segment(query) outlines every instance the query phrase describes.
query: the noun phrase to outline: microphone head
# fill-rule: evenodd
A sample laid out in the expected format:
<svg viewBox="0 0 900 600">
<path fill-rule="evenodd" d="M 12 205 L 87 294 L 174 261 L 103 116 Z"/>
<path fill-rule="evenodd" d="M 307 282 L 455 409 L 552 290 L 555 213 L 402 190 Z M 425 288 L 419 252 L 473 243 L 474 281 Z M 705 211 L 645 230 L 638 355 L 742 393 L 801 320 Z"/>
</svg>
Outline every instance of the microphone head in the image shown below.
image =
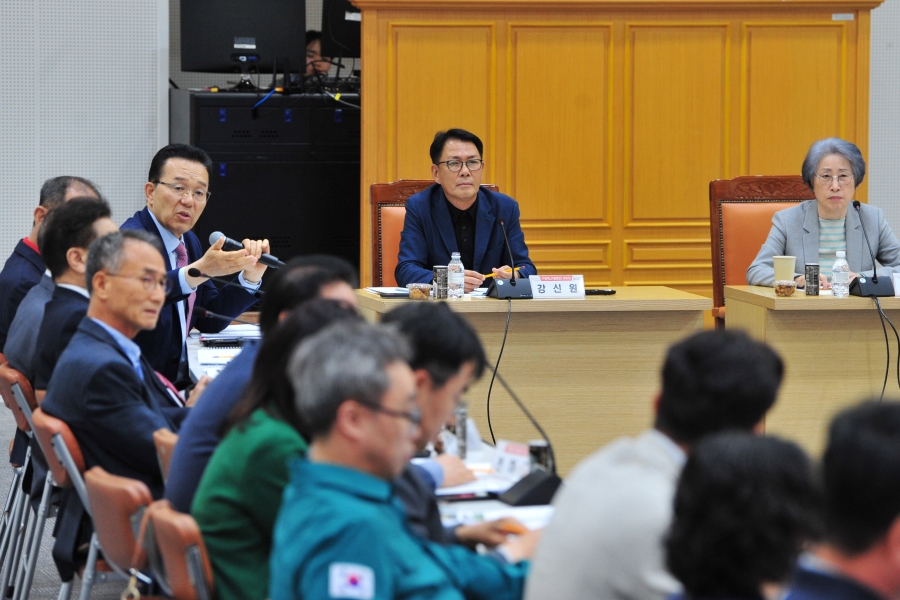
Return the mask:
<svg viewBox="0 0 900 600">
<path fill-rule="evenodd" d="M 221 232 L 217 231 L 212 233 L 211 233 L 209 237 L 209 241 L 210 245 L 213 245 L 221 238 L 226 236 Z"/>
<path fill-rule="evenodd" d="M 856 200 L 855 199 L 852 203 L 854 208 L 859 211 L 860 209 L 860 201 Z"/>
<path fill-rule="evenodd" d="M 190 268 L 187 272 L 189 276 L 194 277 L 202 277 L 202 272 L 198 269 L 194 268 Z"/>
</svg>

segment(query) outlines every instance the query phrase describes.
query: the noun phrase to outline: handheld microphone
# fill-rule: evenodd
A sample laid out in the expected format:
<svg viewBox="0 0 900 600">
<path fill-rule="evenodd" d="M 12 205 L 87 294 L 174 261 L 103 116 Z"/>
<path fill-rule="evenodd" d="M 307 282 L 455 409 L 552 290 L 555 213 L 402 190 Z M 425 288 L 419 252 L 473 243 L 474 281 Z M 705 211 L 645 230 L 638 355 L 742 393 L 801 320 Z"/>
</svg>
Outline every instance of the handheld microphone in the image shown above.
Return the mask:
<svg viewBox="0 0 900 600">
<path fill-rule="evenodd" d="M 211 312 L 204 308 L 200 307 L 196 307 L 195 309 L 201 316 L 219 319 L 224 320 L 230 322 L 234 321 L 242 324 L 253 325 L 258 325 L 258 323 L 255 323 L 235 317 L 229 317 L 229 316 Z"/>
<path fill-rule="evenodd" d="M 263 295 L 266 293 L 261 290 L 252 291 L 232 281 L 222 278 L 213 276 L 203 273 L 198 269 L 194 268 L 190 268 L 187 272 L 188 275 L 192 277 L 203 277 L 234 287 L 241 289 L 250 293 L 254 293 Z"/>
<path fill-rule="evenodd" d="M 867 247 L 869 251 L 873 266 L 873 272 L 872 281 L 875 285 L 878 283 L 877 270 L 875 258 L 861 215 L 860 202 L 857 200 L 853 200 L 853 206 L 858 214 L 866 242 Z"/>
<path fill-rule="evenodd" d="M 221 238 L 225 237 L 225 242 L 223 246 L 223 250 L 232 251 L 245 249 L 244 248 L 243 244 L 227 237 L 221 232 L 216 231 L 210 234 L 209 241 L 210 245 L 214 244 Z M 260 263 L 273 268 L 279 268 L 285 266 L 285 263 L 273 256 L 268 254 L 262 254 L 258 260 Z"/>
</svg>

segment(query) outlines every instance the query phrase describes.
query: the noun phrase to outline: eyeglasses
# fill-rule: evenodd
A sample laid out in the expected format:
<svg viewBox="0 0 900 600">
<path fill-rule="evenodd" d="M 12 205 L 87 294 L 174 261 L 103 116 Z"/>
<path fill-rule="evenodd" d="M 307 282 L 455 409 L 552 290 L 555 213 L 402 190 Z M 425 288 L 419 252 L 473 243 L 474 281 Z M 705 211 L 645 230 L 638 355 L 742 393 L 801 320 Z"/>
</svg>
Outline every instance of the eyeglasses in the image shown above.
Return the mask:
<svg viewBox="0 0 900 600">
<path fill-rule="evenodd" d="M 162 287 L 165 294 L 169 294 L 172 289 L 172 282 L 167 276 L 163 275 L 157 276 L 149 274 L 139 275 L 123 275 L 115 273 L 108 273 L 109 276 L 136 280 L 140 281 L 144 290 L 148 292 L 153 292 L 158 287 Z"/>
<path fill-rule="evenodd" d="M 415 405 L 409 412 L 399 411 L 387 408 L 378 404 L 360 401 L 359 403 L 368 408 L 374 412 L 379 412 L 393 417 L 405 419 L 410 422 L 411 428 L 415 428 L 420 425 L 422 418 L 420 409 Z"/>
<path fill-rule="evenodd" d="M 436 165 L 445 164 L 450 172 L 460 172 L 464 164 L 471 173 L 481 169 L 484 161 L 480 159 L 471 159 L 466 161 L 452 160 L 442 161 L 435 163 Z"/>
<path fill-rule="evenodd" d="M 161 181 L 157 181 L 156 184 L 161 184 L 169 187 L 177 194 L 183 197 L 191 196 L 196 202 L 206 202 L 211 195 L 211 192 L 201 189 L 196 189 L 192 190 L 181 184 L 175 184 Z"/>
<path fill-rule="evenodd" d="M 845 186 L 851 184 L 854 179 L 853 174 L 843 173 L 836 175 L 827 174 L 823 173 L 824 174 L 817 174 L 816 177 L 819 182 L 820 183 L 825 186 L 830 186 L 835 179 L 837 180 L 840 186 Z"/>
</svg>

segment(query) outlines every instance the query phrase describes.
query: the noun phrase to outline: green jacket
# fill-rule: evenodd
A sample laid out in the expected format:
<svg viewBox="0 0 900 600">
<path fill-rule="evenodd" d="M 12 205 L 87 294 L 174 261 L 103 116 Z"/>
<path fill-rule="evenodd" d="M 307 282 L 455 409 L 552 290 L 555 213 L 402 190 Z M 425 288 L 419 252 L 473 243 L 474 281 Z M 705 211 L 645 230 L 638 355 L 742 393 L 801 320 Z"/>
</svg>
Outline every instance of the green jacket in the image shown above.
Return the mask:
<svg viewBox="0 0 900 600">
<path fill-rule="evenodd" d="M 206 468 L 194 498 L 191 511 L 201 530 L 213 569 L 216 595 L 220 600 L 261 600 L 266 598 L 269 578 L 269 559 L 272 543 L 272 535 L 283 491 L 289 479 L 288 461 L 305 453 L 307 444 L 295 429 L 285 422 L 270 415 L 263 409 L 257 409 L 244 424 L 231 430 L 218 446 Z"/>
<path fill-rule="evenodd" d="M 315 463 L 303 459 L 291 461 L 291 477 L 275 529 L 271 566 L 270 599 L 275 600 L 317 600 L 331 598 L 366 600 L 404 600 L 413 599 L 446 600 L 512 600 L 521 598 L 529 564 L 504 565 L 492 558 L 476 554 L 460 546 L 442 546 L 422 539 L 410 532 L 402 505 L 394 496 L 390 483 L 353 469 L 329 464 Z"/>
</svg>

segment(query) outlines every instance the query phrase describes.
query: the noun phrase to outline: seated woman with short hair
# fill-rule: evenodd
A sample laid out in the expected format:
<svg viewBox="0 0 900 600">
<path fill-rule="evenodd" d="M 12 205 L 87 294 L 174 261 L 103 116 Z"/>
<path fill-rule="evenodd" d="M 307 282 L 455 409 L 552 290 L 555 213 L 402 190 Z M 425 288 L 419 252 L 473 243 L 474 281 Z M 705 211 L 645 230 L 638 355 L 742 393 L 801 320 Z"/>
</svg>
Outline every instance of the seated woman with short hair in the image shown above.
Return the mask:
<svg viewBox="0 0 900 600">
<path fill-rule="evenodd" d="M 286 374 L 288 360 L 303 340 L 339 320 L 362 319 L 353 308 L 333 300 L 315 299 L 302 304 L 291 312 L 261 344 L 247 392 L 234 408 L 223 426 L 223 440 L 214 452 L 197 489 L 191 511 L 201 530 L 213 570 L 217 598 L 223 600 L 268 598 L 269 558 L 275 521 L 281 504 L 281 497 L 288 480 L 288 461 L 307 452 L 307 443 L 301 419 L 295 409 L 293 388 Z"/>
<path fill-rule="evenodd" d="M 838 138 L 829 138 L 813 142 L 802 165 L 802 178 L 817 198 L 774 213 L 772 226 L 767 239 L 747 271 L 747 280 L 749 285 L 774 286 L 774 256 L 796 256 L 794 276 L 799 288 L 805 285 L 805 264 L 818 262 L 820 269 L 820 287 L 830 288 L 829 278 L 838 251 L 845 250 L 851 278 L 861 275 L 871 276 L 875 270 L 862 228 L 863 224 L 872 246 L 871 250 L 882 267 L 878 269 L 878 275 L 890 277 L 892 272 L 900 272 L 900 243 L 888 224 L 881 209 L 867 204 L 848 210 L 854 200 L 857 187 L 862 183 L 866 172 L 866 165 L 858 146 Z"/>
</svg>

